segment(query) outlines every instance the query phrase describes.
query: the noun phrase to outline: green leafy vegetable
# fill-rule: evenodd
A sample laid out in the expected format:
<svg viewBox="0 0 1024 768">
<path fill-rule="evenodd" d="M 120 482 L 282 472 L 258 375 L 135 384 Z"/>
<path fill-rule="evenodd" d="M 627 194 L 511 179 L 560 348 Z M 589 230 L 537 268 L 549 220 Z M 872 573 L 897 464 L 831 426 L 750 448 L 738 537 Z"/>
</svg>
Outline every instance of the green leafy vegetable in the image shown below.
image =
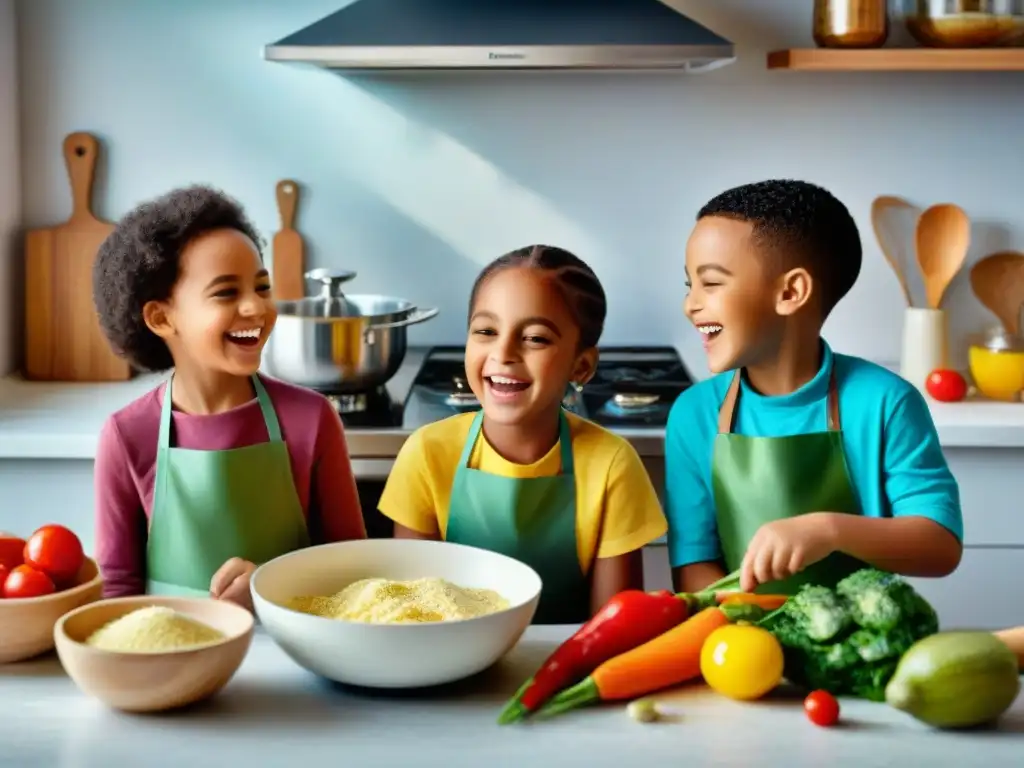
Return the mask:
<svg viewBox="0 0 1024 768">
<path fill-rule="evenodd" d="M 812 689 L 824 689 L 835 695 L 849 695 L 884 702 L 884 690 L 902 654 L 917 641 L 938 631 L 938 619 L 933 607 L 900 577 L 870 568 L 860 570 L 839 582 L 834 591 L 822 586 L 806 585 L 781 608 L 765 617 L 760 623 L 777 637 L 784 650 L 786 677 L 794 684 Z"/>
<path fill-rule="evenodd" d="M 822 642 L 830 640 L 851 625 L 852 619 L 844 600 L 826 587 L 808 585 L 788 602 L 795 603 L 792 614 L 801 626 L 805 635 L 813 641 Z"/>
</svg>

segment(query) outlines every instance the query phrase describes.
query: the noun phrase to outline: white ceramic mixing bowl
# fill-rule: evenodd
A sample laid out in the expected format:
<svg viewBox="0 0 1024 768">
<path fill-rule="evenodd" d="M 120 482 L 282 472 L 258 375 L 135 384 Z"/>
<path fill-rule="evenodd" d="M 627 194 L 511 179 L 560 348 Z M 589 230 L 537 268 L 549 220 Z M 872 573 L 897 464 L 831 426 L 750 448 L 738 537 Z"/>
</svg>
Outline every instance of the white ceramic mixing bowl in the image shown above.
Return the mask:
<svg viewBox="0 0 1024 768">
<path fill-rule="evenodd" d="M 532 568 L 510 557 L 475 548 L 443 542 L 395 539 L 371 539 L 314 546 L 281 556 L 260 566 L 250 580 L 255 610 L 265 630 L 296 663 L 321 676 L 346 684 L 379 688 L 413 688 L 453 682 L 485 670 L 512 649 L 532 620 L 540 596 L 541 578 Z M 329 619 L 297 612 L 281 606 L 294 596 L 329 595 L 362 578 L 405 580 L 437 576 L 463 587 L 494 589 L 509 601 L 510 607 L 500 612 L 467 620 L 395 625 L 378 625 Z"/>
</svg>

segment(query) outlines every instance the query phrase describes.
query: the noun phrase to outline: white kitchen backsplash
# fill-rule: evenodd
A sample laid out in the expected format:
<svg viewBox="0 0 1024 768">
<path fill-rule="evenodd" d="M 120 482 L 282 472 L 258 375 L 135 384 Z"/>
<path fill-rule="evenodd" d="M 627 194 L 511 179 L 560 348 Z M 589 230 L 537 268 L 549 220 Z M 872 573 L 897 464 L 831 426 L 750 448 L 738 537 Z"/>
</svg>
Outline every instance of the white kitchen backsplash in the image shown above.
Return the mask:
<svg viewBox="0 0 1024 768">
<path fill-rule="evenodd" d="M 216 3 L 140 3 L 135 0 L 35 0 L 18 4 L 24 211 L 29 226 L 65 218 L 71 203 L 60 148 L 63 135 L 76 129 L 97 132 L 106 144 L 96 195 L 99 214 L 114 219 L 140 200 L 188 182 L 213 182 L 241 198 L 269 240 L 278 225 L 274 188 L 280 178 L 296 178 L 305 188 L 297 225 L 308 243 L 310 265 L 343 265 L 359 272 L 352 292 L 395 294 L 442 310 L 439 317 L 409 331 L 412 343 L 457 342 L 463 337 L 468 289 L 481 266 L 505 250 L 531 242 L 550 242 L 575 250 L 593 265 L 609 290 L 606 343 L 676 343 L 697 376 L 707 373 L 699 343 L 682 314 L 684 245 L 698 207 L 727 186 L 768 177 L 800 177 L 828 186 L 849 205 L 861 228 L 866 257 L 859 284 L 828 321 L 826 334 L 837 350 L 892 362 L 899 360 L 904 299 L 875 242 L 869 219 L 870 202 L 879 194 L 899 194 L 919 206 L 945 201 L 960 203 L 975 222 L 969 263 L 996 249 L 1024 248 L 1024 175 L 1010 170 L 1023 167 L 1024 73 L 808 74 L 765 70 L 766 50 L 810 43 L 811 4 L 768 0 L 671 0 L 671 4 L 736 42 L 739 63 L 707 74 L 434 74 L 346 77 L 313 68 L 265 62 L 261 47 L 343 6 L 345 0 L 220 0 Z M 951 350 L 961 364 L 963 336 L 992 322 L 961 275 L 948 292 Z"/>
</svg>

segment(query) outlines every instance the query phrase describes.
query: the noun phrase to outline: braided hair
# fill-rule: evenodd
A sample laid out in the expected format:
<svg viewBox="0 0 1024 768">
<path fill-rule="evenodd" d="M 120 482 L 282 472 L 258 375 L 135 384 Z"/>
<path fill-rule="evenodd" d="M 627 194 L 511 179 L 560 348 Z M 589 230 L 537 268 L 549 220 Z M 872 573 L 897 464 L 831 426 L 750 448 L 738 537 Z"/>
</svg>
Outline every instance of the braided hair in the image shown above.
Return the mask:
<svg viewBox="0 0 1024 768">
<path fill-rule="evenodd" d="M 571 252 L 557 247 L 544 245 L 530 245 L 509 252 L 496 259 L 484 268 L 477 278 L 472 288 L 469 305 L 469 313 L 471 317 L 479 290 L 486 280 L 498 271 L 509 268 L 529 268 L 550 272 L 579 329 L 580 349 L 596 347 L 602 334 L 607 311 L 606 294 L 594 271 L 582 260 Z"/>
</svg>

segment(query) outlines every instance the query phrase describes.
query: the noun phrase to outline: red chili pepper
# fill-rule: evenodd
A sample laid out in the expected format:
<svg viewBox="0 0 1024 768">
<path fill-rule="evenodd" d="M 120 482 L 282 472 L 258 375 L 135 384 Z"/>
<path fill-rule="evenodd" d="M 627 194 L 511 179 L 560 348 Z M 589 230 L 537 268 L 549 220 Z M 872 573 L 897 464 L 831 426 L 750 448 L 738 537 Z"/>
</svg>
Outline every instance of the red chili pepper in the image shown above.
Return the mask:
<svg viewBox="0 0 1024 768">
<path fill-rule="evenodd" d="M 499 724 L 513 723 L 535 711 L 561 690 L 582 680 L 603 663 L 656 637 L 687 619 L 690 613 L 690 598 L 685 595 L 676 596 L 665 590 L 650 593 L 637 590 L 626 590 L 614 596 L 570 638 L 555 650 L 533 677 L 529 679 L 506 706 L 499 717 Z"/>
</svg>

